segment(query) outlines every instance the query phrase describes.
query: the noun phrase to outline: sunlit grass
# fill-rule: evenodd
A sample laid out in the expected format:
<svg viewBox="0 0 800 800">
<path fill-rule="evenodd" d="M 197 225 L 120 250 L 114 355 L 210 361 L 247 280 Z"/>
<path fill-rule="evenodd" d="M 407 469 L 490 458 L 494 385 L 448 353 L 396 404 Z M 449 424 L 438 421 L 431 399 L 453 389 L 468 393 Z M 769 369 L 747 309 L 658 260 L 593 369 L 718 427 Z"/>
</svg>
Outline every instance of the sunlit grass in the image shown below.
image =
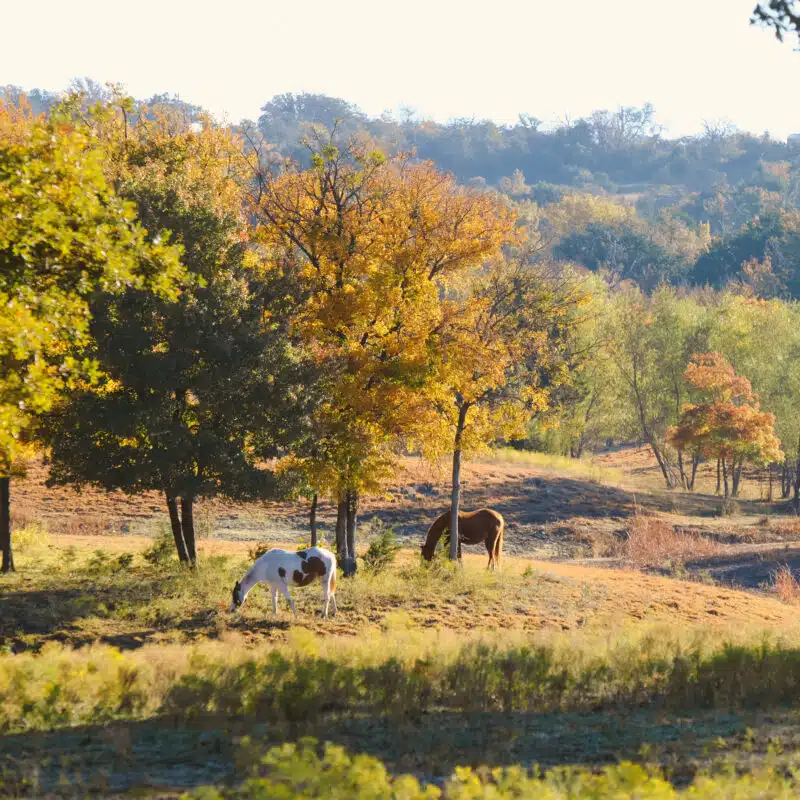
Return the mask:
<svg viewBox="0 0 800 800">
<path fill-rule="evenodd" d="M 550 472 L 565 473 L 582 477 L 600 483 L 618 484 L 623 482 L 625 478 L 624 472 L 619 468 L 601 466 L 586 458 L 575 459 L 556 455 L 506 447 L 493 449 L 475 458 L 477 462 L 492 464 L 510 464 L 531 467 Z"/>
</svg>

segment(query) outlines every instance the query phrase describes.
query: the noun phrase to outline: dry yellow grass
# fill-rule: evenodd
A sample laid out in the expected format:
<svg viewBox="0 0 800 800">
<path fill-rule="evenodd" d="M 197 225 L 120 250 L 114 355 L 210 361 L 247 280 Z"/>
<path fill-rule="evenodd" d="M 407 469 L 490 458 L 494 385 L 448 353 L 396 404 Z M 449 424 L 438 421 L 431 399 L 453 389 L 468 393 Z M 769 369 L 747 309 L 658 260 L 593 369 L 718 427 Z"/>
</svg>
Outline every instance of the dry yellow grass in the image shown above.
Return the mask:
<svg viewBox="0 0 800 800">
<path fill-rule="evenodd" d="M 785 603 L 796 605 L 800 602 L 800 582 L 795 578 L 791 569 L 787 566 L 783 565 L 774 572 L 771 588 L 772 592 Z"/>
<path fill-rule="evenodd" d="M 672 565 L 694 559 L 721 554 L 724 548 L 716 541 L 694 532 L 677 529 L 662 518 L 646 514 L 636 513 L 627 526 L 627 537 L 620 545 L 620 553 L 638 567 L 659 567 L 669 561 Z"/>
</svg>

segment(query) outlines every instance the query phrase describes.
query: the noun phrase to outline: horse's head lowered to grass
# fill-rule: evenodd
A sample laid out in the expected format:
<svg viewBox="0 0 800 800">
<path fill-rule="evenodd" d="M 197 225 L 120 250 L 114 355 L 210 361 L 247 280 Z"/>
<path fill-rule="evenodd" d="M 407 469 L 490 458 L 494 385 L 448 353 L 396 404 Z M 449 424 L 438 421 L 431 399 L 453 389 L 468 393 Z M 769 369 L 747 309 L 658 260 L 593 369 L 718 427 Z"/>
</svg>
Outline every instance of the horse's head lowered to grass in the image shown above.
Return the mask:
<svg viewBox="0 0 800 800">
<path fill-rule="evenodd" d="M 458 522 L 459 530 L 458 555 L 461 559 L 461 545 L 485 543 L 489 558 L 489 568 L 498 567 L 502 548 L 504 521 L 501 513 L 485 508 L 470 512 L 459 513 Z M 422 557 L 429 561 L 433 559 L 438 542 L 442 535 L 450 533 L 450 511 L 448 510 L 439 516 L 430 527 L 421 548 Z"/>
</svg>

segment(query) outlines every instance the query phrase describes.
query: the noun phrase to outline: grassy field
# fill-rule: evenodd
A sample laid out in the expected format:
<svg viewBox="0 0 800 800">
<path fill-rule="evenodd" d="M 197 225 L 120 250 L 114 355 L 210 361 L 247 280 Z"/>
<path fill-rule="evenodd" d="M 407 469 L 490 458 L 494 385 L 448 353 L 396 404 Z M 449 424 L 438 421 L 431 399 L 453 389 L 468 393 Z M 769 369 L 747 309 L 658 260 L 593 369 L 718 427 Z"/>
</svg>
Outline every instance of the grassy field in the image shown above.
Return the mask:
<svg viewBox="0 0 800 800">
<path fill-rule="evenodd" d="M 784 547 L 795 537 L 793 520 L 762 512 L 733 521 L 657 511 L 666 495 L 628 509 L 619 475 L 579 474 L 554 463 L 523 464 L 489 460 L 468 472 L 468 497 L 507 509 L 511 540 L 500 572 L 488 573 L 485 553 L 469 552 L 462 570 L 440 561 L 425 566 L 418 556 L 419 522 L 405 534 L 395 563 L 379 573 L 361 567 L 355 578 L 338 582 L 339 615 L 323 620 L 319 586 L 293 590 L 298 616 L 282 604 L 277 618 L 262 586 L 251 593 L 241 613 L 229 614 L 231 587 L 249 565 L 257 540 L 295 546 L 301 543 L 303 508 L 207 506 L 197 570 L 179 567 L 154 504 L 148 516 L 144 499 L 104 498 L 106 526 L 80 526 L 77 506 L 88 498 L 64 494 L 44 503 L 36 472 L 26 484 L 26 514 L 16 519 L 17 573 L 0 579 L 0 782 L 3 795 L 114 795 L 270 797 L 520 797 L 795 797 L 794 766 L 800 751 L 800 717 L 794 707 L 800 686 L 800 624 L 790 570 L 779 579 L 784 602 L 764 584 L 747 591 L 715 577 L 719 561 L 729 566 L 742 548 Z M 364 543 L 417 504 L 420 523 L 442 501 L 410 463 L 411 481 L 365 510 Z M 561 537 L 567 554 L 585 555 L 607 547 L 626 569 L 546 558 Z M 585 515 L 596 495 L 610 515 Z M 570 504 L 568 486 L 581 486 L 581 504 Z M 541 523 L 548 498 L 557 520 Z M 708 566 L 693 569 L 692 557 Z"/>
</svg>

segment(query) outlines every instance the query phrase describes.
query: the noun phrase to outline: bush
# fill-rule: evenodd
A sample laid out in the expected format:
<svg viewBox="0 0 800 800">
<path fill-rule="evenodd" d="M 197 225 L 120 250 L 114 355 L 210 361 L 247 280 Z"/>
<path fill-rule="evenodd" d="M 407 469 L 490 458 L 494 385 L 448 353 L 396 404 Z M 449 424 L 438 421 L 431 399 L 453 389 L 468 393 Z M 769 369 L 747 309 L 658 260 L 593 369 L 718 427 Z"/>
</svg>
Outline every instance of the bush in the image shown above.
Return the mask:
<svg viewBox="0 0 800 800">
<path fill-rule="evenodd" d="M 369 755 L 351 755 L 342 747 L 328 743 L 321 747 L 315 739 L 306 738 L 296 744 L 286 743 L 271 749 L 251 766 L 249 778 L 238 787 L 221 791 L 208 787 L 197 789 L 186 796 L 198 800 L 221 800 L 226 797 L 247 800 L 266 800 L 270 798 L 369 798 L 373 800 L 419 800 L 425 798 L 445 798 L 449 800 L 477 800 L 481 798 L 540 798 L 550 800 L 589 800 L 593 798 L 636 798 L 640 800 L 670 800 L 683 797 L 726 798 L 787 798 L 796 796 L 797 787 L 792 779 L 771 766 L 740 776 L 730 769 L 718 774 L 699 774 L 691 786 L 678 791 L 665 777 L 660 769 L 625 761 L 594 772 L 580 768 L 555 768 L 541 774 L 536 767 L 531 771 L 523 767 L 493 768 L 457 767 L 441 789 L 433 784 L 423 787 L 417 779 L 408 775 L 392 777 L 382 762 Z M 244 747 L 254 750 L 248 740 Z"/>
<path fill-rule="evenodd" d="M 365 568 L 375 574 L 381 573 L 393 565 L 396 560 L 397 554 L 401 548 L 393 528 L 384 526 L 380 523 L 376 523 L 377 531 L 362 559 Z"/>
<path fill-rule="evenodd" d="M 374 716 L 403 720 L 434 712 L 584 712 L 607 708 L 627 709 L 644 707 L 674 711 L 755 708 L 764 711 L 795 702 L 800 681 L 800 648 L 768 644 L 695 646 L 661 635 L 621 642 L 610 649 L 577 646 L 573 639 L 559 644 L 510 646 L 475 642 L 457 649 L 444 647 L 440 639 L 421 649 L 410 632 L 395 631 L 358 649 L 329 652 L 327 658 L 317 654 L 312 636 L 289 647 L 258 652 L 248 649 L 232 650 L 230 645 L 177 650 L 149 647 L 132 653 L 97 647 L 73 651 L 49 643 L 40 654 L 0 655 L 0 733 L 165 714 L 177 725 L 201 719 L 223 727 L 227 720 L 295 726 L 297 733 L 311 732 L 337 718 Z"/>
<path fill-rule="evenodd" d="M 258 542 L 252 547 L 248 550 L 248 554 L 251 560 L 254 561 L 256 560 L 266 553 L 271 547 L 268 543 L 262 542 Z"/>
<path fill-rule="evenodd" d="M 17 554 L 25 554 L 36 551 L 39 548 L 46 547 L 50 542 L 50 537 L 48 532 L 41 524 L 31 524 L 15 530 L 13 534 L 13 545 L 14 549 Z"/>
<path fill-rule="evenodd" d="M 719 554 L 723 548 L 718 542 L 693 532 L 676 529 L 668 522 L 658 517 L 637 513 L 632 519 L 627 528 L 627 538 L 620 546 L 620 554 L 642 567 L 660 567 L 668 562 L 674 566 L 692 559 Z"/>
<path fill-rule="evenodd" d="M 741 512 L 741 508 L 739 502 L 731 498 L 724 498 L 721 502 L 717 509 L 717 515 L 723 517 L 738 516 Z"/>
<path fill-rule="evenodd" d="M 788 565 L 783 565 L 772 573 L 772 581 L 771 590 L 775 594 L 784 602 L 790 604 L 797 604 L 800 600 L 800 585 Z"/>
<path fill-rule="evenodd" d="M 145 560 L 154 565 L 163 565 L 171 561 L 175 551 L 175 545 L 171 530 L 166 526 L 160 526 L 157 535 L 153 540 L 151 547 L 144 551 L 142 555 Z"/>
</svg>

